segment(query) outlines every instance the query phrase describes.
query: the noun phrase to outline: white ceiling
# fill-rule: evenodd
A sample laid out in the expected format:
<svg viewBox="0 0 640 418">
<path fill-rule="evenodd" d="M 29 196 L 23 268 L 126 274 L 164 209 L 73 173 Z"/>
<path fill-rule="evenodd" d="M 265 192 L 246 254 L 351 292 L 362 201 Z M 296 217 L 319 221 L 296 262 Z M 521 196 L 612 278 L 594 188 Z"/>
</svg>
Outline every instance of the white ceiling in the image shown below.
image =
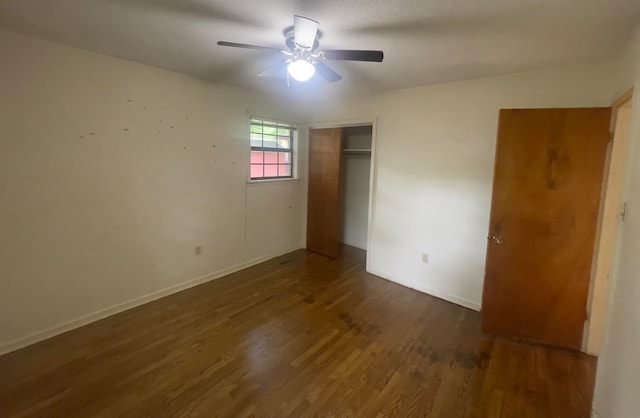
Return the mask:
<svg viewBox="0 0 640 418">
<path fill-rule="evenodd" d="M 385 54 L 384 63 L 334 62 L 329 64 L 345 78 L 333 85 L 317 79 L 310 84 L 329 92 L 366 93 L 529 70 L 606 57 L 617 53 L 640 20 L 640 0 L 290 0 L 2 0 L 0 4 L 0 26 L 86 49 L 197 76 L 215 81 L 265 91 L 285 91 L 286 81 L 255 77 L 278 58 L 262 52 L 217 46 L 216 41 L 221 40 L 277 47 L 284 46 L 283 29 L 291 24 L 295 13 L 320 21 L 320 47 L 330 49 L 382 49 Z"/>
</svg>

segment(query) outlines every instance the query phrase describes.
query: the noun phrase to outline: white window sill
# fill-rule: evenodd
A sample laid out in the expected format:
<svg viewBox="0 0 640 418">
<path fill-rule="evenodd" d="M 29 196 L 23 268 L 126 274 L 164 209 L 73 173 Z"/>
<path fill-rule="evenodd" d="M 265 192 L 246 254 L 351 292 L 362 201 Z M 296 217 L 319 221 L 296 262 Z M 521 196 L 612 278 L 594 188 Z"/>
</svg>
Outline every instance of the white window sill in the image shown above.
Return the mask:
<svg viewBox="0 0 640 418">
<path fill-rule="evenodd" d="M 294 182 L 298 182 L 302 180 L 299 178 L 282 178 L 280 179 L 275 179 L 253 180 L 248 180 L 247 183 L 249 185 L 268 184 L 271 183 L 279 183 Z"/>
</svg>

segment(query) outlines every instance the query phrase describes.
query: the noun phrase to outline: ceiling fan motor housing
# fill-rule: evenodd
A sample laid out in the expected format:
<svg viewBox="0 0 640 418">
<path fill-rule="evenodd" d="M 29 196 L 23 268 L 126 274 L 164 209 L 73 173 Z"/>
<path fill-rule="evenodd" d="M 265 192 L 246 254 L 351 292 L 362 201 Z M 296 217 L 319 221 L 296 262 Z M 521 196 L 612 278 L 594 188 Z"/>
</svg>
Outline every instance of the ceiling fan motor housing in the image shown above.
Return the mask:
<svg viewBox="0 0 640 418">
<path fill-rule="evenodd" d="M 285 44 L 290 51 L 293 52 L 297 49 L 307 49 L 300 46 L 295 43 L 294 26 L 289 26 L 283 31 L 285 38 Z M 316 33 L 315 40 L 313 46 L 309 51 L 316 51 L 319 47 L 319 40 L 322 36 L 322 33 L 319 29 Z"/>
</svg>

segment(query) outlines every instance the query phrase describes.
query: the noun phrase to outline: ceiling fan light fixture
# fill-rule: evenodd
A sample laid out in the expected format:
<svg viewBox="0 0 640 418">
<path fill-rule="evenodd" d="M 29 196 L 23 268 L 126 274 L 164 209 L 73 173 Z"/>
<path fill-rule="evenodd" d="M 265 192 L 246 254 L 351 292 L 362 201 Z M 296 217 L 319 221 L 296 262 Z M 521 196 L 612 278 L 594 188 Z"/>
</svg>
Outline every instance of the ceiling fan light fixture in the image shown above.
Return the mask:
<svg viewBox="0 0 640 418">
<path fill-rule="evenodd" d="M 294 25 L 287 28 L 283 31 L 285 38 L 285 50 L 269 46 L 263 46 L 224 41 L 217 41 L 218 45 L 228 47 L 251 49 L 280 55 L 281 59 L 269 68 L 256 75 L 263 77 L 286 78 L 288 87 L 291 78 L 300 82 L 308 81 L 317 73 L 320 78 L 332 83 L 343 79 L 324 61 L 345 61 L 382 62 L 384 56 L 383 51 L 375 50 L 320 49 L 319 40 L 322 34 L 318 29 L 318 21 L 294 14 Z"/>
<path fill-rule="evenodd" d="M 302 82 L 309 80 L 315 73 L 315 67 L 312 63 L 305 59 L 299 59 L 293 61 L 288 64 L 287 70 L 290 76 L 296 80 Z"/>
</svg>

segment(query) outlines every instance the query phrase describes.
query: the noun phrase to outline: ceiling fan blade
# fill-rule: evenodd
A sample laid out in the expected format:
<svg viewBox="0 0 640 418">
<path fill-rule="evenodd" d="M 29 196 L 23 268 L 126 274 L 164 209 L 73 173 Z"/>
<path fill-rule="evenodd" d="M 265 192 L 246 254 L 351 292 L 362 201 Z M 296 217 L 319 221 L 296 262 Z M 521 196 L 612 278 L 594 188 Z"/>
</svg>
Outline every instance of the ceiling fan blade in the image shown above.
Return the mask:
<svg viewBox="0 0 640 418">
<path fill-rule="evenodd" d="M 218 40 L 217 45 L 222 46 L 242 48 L 249 49 L 265 51 L 274 52 L 282 52 L 282 50 L 278 48 L 269 47 L 261 46 L 246 44 L 238 43 L 223 41 L 219 41 Z"/>
<path fill-rule="evenodd" d="M 318 22 L 298 15 L 294 15 L 294 33 L 295 43 L 304 48 L 312 48 L 314 44 L 316 37 L 318 29 Z"/>
<path fill-rule="evenodd" d="M 258 77 L 276 78 L 281 79 L 286 79 L 287 75 L 287 61 L 281 61 L 269 67 L 257 74 Z"/>
<path fill-rule="evenodd" d="M 342 77 L 322 61 L 319 61 L 314 64 L 316 68 L 316 73 L 329 82 L 334 82 L 339 81 Z"/>
<path fill-rule="evenodd" d="M 324 57 L 329 60 L 345 60 L 356 61 L 379 62 L 383 62 L 383 51 L 373 50 L 323 50 Z"/>
</svg>

